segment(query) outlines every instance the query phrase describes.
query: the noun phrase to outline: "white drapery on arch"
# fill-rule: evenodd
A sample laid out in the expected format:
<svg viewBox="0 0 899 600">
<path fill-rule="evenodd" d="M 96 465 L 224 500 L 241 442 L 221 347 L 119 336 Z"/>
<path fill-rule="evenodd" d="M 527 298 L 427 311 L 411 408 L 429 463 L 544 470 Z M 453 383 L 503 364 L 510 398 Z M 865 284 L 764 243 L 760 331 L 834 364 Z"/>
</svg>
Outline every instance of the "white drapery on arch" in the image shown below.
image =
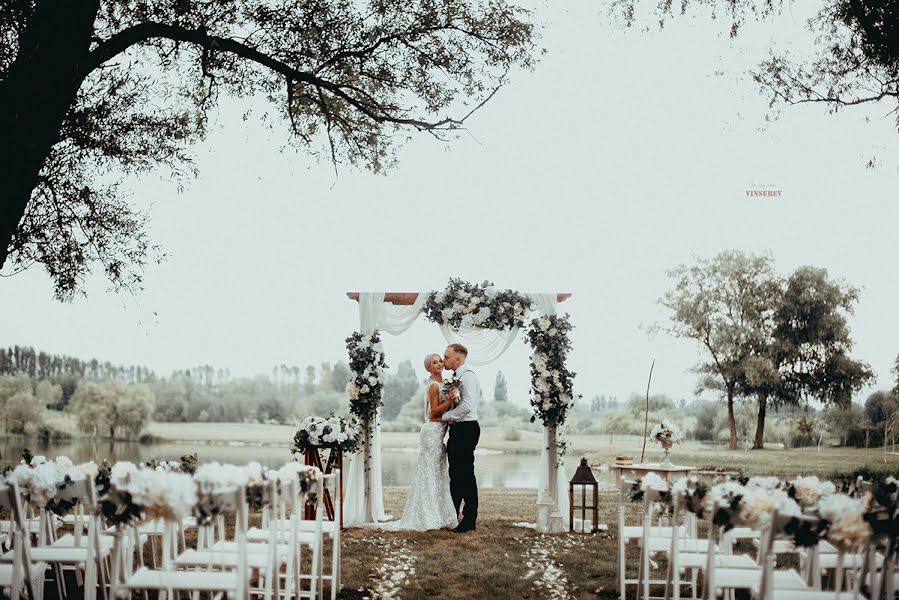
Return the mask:
<svg viewBox="0 0 899 600">
<path fill-rule="evenodd" d="M 399 306 L 384 302 L 384 292 L 366 292 L 359 295 L 360 330 L 361 334 L 370 335 L 376 330 L 396 335 L 403 333 L 417 320 L 427 299 L 428 293 L 419 293 L 415 303 L 409 306 Z M 350 456 L 344 507 L 344 524 L 349 525 L 360 524 L 366 522 L 365 507 L 365 482 L 363 453 L 359 452 Z M 372 432 L 370 460 L 369 495 L 371 502 L 372 517 L 378 522 L 390 518 L 384 513 L 382 476 L 380 424 L 378 415 Z"/>
<path fill-rule="evenodd" d="M 377 330 L 395 335 L 399 335 L 411 327 L 421 313 L 428 296 L 427 292 L 419 293 L 413 305 L 399 306 L 384 301 L 385 292 L 365 292 L 359 294 L 360 332 L 367 335 Z M 441 324 L 440 329 L 448 343 L 463 343 L 469 350 L 468 364 L 479 366 L 491 363 L 504 353 L 520 333 L 519 327 L 509 330 L 493 330 L 468 327 L 457 330 Z M 365 512 L 365 485 L 363 452 L 352 454 L 349 461 L 344 508 L 344 523 L 349 526 L 367 523 Z M 371 499 L 372 517 L 379 522 L 390 517 L 384 513 L 381 455 L 380 425 L 379 420 L 373 428 L 371 443 L 369 488 L 368 493 Z M 564 466 L 560 461 L 555 489 L 555 500 L 568 526 L 568 497 Z M 547 294 L 526 294 L 533 302 L 539 316 L 557 315 L 557 293 Z M 548 428 L 544 428 L 544 436 L 539 467 L 538 497 L 547 486 L 550 470 L 547 437 Z"/>
</svg>

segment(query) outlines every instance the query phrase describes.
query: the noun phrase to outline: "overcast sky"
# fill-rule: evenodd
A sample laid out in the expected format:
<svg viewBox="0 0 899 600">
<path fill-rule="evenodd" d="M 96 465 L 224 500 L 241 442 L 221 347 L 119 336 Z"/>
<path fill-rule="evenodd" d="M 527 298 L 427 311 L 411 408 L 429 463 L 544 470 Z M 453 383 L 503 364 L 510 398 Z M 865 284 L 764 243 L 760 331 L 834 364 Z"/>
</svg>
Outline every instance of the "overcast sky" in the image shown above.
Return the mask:
<svg viewBox="0 0 899 600">
<path fill-rule="evenodd" d="M 416 291 L 442 288 L 451 275 L 525 291 L 570 291 L 574 297 L 563 305 L 576 325 L 571 362 L 579 393 L 626 396 L 644 390 L 649 364 L 656 359 L 652 390 L 692 399 L 698 349 L 689 342 L 647 336 L 639 325 L 665 318 L 655 301 L 668 287 L 666 269 L 728 248 L 771 252 L 781 273 L 810 263 L 863 289 L 851 324 L 856 355 L 872 364 L 880 387 L 889 385 L 890 369 L 899 349 L 899 201 L 899 143 L 887 105 L 828 116 L 821 107 L 788 108 L 777 122 L 765 123 L 766 103 L 746 72 L 774 45 L 800 52 L 810 47 L 799 15 L 785 15 L 775 23 L 749 26 L 735 42 L 720 34 L 724 24 L 688 19 L 671 22 L 662 32 L 623 31 L 612 24 L 598 2 L 568 2 L 536 6 L 547 53 L 532 73 L 521 73 L 469 122 L 469 134 L 448 145 L 417 134 L 401 153 L 399 166 L 383 177 L 344 168 L 336 177 L 331 165 L 282 148 L 284 136 L 240 119 L 244 106 L 226 103 L 208 140 L 196 150 L 200 176 L 181 194 L 159 174 L 128 182 L 135 203 L 150 207 L 152 237 L 163 245 L 169 259 L 147 272 L 144 294 L 112 295 L 101 277 L 89 280 L 87 297 L 66 305 L 54 302 L 48 278 L 38 269 L 0 281 L 1 344 L 32 345 L 45 351 L 151 367 L 161 374 L 200 363 L 230 368 L 234 374 L 266 373 L 276 364 L 303 365 L 345 358 L 344 338 L 358 326 L 357 305 L 343 295 L 348 290 Z M 445 344 L 437 328 L 421 319 L 406 335 L 385 340 L 390 364 L 409 358 L 417 368 L 426 352 L 441 351 Z M 524 342 L 479 372 L 489 394 L 497 368 L 506 372 L 514 401 L 526 403 L 527 355 Z M 754 185 L 783 190 L 780 198 L 747 198 Z M 875 155 L 879 168 L 864 168 Z"/>
</svg>

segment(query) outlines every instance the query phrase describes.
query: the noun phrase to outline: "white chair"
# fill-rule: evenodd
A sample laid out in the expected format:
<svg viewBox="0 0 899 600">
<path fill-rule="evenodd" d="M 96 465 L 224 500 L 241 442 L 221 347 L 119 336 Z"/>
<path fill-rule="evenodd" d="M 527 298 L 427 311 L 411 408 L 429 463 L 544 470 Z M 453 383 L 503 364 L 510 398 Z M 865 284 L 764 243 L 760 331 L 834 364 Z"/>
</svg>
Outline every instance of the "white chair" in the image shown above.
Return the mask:
<svg viewBox="0 0 899 600">
<path fill-rule="evenodd" d="M 672 493 L 673 512 L 672 523 L 673 531 L 670 541 L 668 571 L 665 592 L 665 600 L 673 599 L 680 600 L 681 572 L 689 573 L 691 577 L 689 582 L 693 599 L 697 598 L 698 575 L 706 567 L 709 548 L 712 548 L 716 567 L 734 569 L 756 569 L 760 568 L 752 558 L 746 555 L 733 554 L 729 545 L 724 552 L 708 540 L 684 539 L 680 522 L 684 509 L 684 492 Z M 698 542 L 705 542 L 704 546 Z"/>
<path fill-rule="evenodd" d="M 627 547 L 631 542 L 642 540 L 645 534 L 643 525 L 626 525 L 626 508 L 631 489 L 638 482 L 622 479 L 619 486 L 618 520 L 617 567 L 620 600 L 626 600 L 626 591 L 628 585 L 640 586 L 641 577 L 628 579 L 626 575 L 626 555 Z M 672 527 L 653 526 L 650 518 L 648 535 L 653 538 L 670 538 Z"/>
<path fill-rule="evenodd" d="M 10 511 L 10 526 L 8 530 L 12 537 L 13 547 L 11 555 L 0 560 L 0 588 L 8 598 L 18 598 L 24 588 L 30 600 L 43 600 L 44 575 L 48 565 L 42 563 L 33 563 L 31 554 L 30 529 L 27 524 L 16 484 L 11 482 L 0 482 L 0 507 Z"/>
<path fill-rule="evenodd" d="M 85 519 L 82 509 L 76 512 L 76 525 L 73 533 L 31 548 L 31 561 L 46 563 L 53 567 L 57 588 L 61 598 L 68 596 L 64 578 L 64 570 L 74 570 L 78 584 L 84 583 L 84 600 L 92 600 L 96 599 L 98 579 L 104 599 L 106 595 L 109 576 L 109 561 L 112 550 L 112 540 L 101 543 L 100 532 L 101 524 L 95 510 L 97 503 L 97 495 L 93 479 L 88 477 L 73 480 L 67 485 L 57 491 L 54 500 L 75 501 L 81 508 L 87 508 L 88 515 Z M 45 508 L 41 512 L 41 520 L 47 524 L 54 515 Z M 48 535 L 55 538 L 54 532 L 48 530 Z M 83 535 L 86 525 L 87 535 Z"/>
<path fill-rule="evenodd" d="M 173 552 L 178 532 L 178 523 L 169 521 L 163 529 L 162 552 L 162 570 L 156 570 L 146 567 L 139 568 L 120 584 L 118 580 L 118 560 L 114 561 L 112 584 L 114 592 L 113 599 L 117 590 L 138 591 L 154 590 L 158 592 L 160 598 L 174 598 L 175 591 L 202 593 L 224 592 L 235 600 L 249 600 L 249 577 L 247 543 L 247 518 L 246 491 L 244 487 L 238 487 L 234 489 L 214 494 L 214 502 L 225 514 L 235 514 L 235 531 L 236 549 L 233 569 L 224 564 L 212 564 L 210 568 L 187 571 L 175 571 Z"/>
<path fill-rule="evenodd" d="M 263 544 L 286 544 L 292 567 L 288 569 L 284 587 L 285 593 L 297 597 L 321 598 L 323 589 L 321 583 L 323 579 L 323 533 L 324 529 L 323 514 L 323 490 L 326 485 L 340 484 L 336 473 L 324 475 L 317 471 L 317 477 L 320 481 L 307 493 L 299 490 L 299 480 L 290 483 L 296 485 L 297 491 L 291 494 L 288 489 L 286 494 L 283 485 L 277 515 L 272 514 L 272 521 L 262 528 L 251 528 L 248 533 L 248 537 L 251 542 Z M 310 521 L 302 518 L 307 499 L 314 503 L 316 518 Z M 308 574 L 303 572 L 303 549 L 308 549 L 310 554 Z M 309 590 L 302 590 L 302 582 L 309 580 Z M 339 540 L 339 524 L 335 534 Z M 287 512 L 289 505 L 290 514 L 288 519 Z"/>
<path fill-rule="evenodd" d="M 211 544 L 203 544 L 199 549 L 187 549 L 174 559 L 174 564 L 177 569 L 195 570 L 207 568 L 212 564 L 221 570 L 236 569 L 239 556 L 240 541 L 225 539 L 224 517 L 220 515 L 210 523 L 201 526 L 201 531 L 208 542 L 215 540 L 215 532 L 217 528 L 221 535 L 219 541 Z M 262 589 L 251 589 L 249 593 L 264 596 L 267 600 L 279 594 L 279 567 L 289 564 L 289 557 L 284 544 L 282 552 L 275 540 L 274 543 L 255 544 L 247 543 L 247 568 L 252 572 L 257 572 L 263 585 Z M 276 504 L 276 481 L 270 480 L 262 484 L 263 514 L 268 514 Z M 249 505 L 244 514 L 249 515 Z"/>
<path fill-rule="evenodd" d="M 714 514 L 720 506 L 712 506 L 709 530 L 709 550 L 706 556 L 706 564 L 704 572 L 703 600 L 715 600 L 719 594 L 726 592 L 731 593 L 741 590 L 751 590 L 759 586 L 762 576 L 762 569 L 754 568 L 731 568 L 725 567 L 719 568 L 719 553 L 713 544 L 716 539 L 720 539 L 721 535 L 720 527 L 714 523 Z M 774 590 L 808 590 L 809 588 L 799 573 L 793 570 L 773 570 L 775 556 L 769 546 L 761 548 L 760 552 L 771 565 L 771 572 L 768 577 Z"/>
<path fill-rule="evenodd" d="M 774 552 L 766 551 L 762 569 L 762 575 L 758 585 L 751 588 L 752 600 L 859 600 L 858 589 L 853 592 L 836 592 L 816 590 L 808 587 L 800 588 L 785 586 L 779 581 L 777 576 L 779 572 L 774 569 L 776 558 Z M 775 509 L 771 516 L 769 528 L 765 536 L 766 541 L 770 548 L 777 539 L 785 533 L 785 528 L 788 523 L 798 521 L 813 523 L 819 519 L 814 517 L 785 515 L 779 514 Z"/>
</svg>

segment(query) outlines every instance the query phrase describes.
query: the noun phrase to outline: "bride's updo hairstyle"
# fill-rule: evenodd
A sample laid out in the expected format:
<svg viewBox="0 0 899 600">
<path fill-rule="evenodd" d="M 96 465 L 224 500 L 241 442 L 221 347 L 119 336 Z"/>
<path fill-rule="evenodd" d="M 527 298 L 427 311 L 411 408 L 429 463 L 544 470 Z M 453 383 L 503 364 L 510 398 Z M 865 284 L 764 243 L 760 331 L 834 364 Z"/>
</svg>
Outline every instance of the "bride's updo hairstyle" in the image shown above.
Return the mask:
<svg viewBox="0 0 899 600">
<path fill-rule="evenodd" d="M 430 373 L 430 364 L 431 360 L 434 356 L 438 356 L 439 358 L 439 355 L 435 353 L 431 353 L 426 355 L 424 359 L 424 367 L 426 371 Z"/>
</svg>

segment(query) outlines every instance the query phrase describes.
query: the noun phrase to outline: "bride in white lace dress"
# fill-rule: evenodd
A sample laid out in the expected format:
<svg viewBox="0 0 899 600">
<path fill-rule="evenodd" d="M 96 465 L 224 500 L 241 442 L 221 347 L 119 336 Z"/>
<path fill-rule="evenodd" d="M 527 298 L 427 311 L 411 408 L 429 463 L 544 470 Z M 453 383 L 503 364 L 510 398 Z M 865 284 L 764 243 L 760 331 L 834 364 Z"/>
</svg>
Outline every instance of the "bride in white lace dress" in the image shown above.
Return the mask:
<svg viewBox="0 0 899 600">
<path fill-rule="evenodd" d="M 444 441 L 447 425 L 440 417 L 453 406 L 453 399 L 447 396 L 442 386 L 443 360 L 438 354 L 432 354 L 425 358 L 424 366 L 431 375 L 428 385 L 424 406 L 426 420 L 420 429 L 419 456 L 402 518 L 397 521 L 380 524 L 380 528 L 392 530 L 407 530 L 422 531 L 445 528 L 455 528 L 459 522 L 450 492 L 447 455 Z"/>
</svg>

